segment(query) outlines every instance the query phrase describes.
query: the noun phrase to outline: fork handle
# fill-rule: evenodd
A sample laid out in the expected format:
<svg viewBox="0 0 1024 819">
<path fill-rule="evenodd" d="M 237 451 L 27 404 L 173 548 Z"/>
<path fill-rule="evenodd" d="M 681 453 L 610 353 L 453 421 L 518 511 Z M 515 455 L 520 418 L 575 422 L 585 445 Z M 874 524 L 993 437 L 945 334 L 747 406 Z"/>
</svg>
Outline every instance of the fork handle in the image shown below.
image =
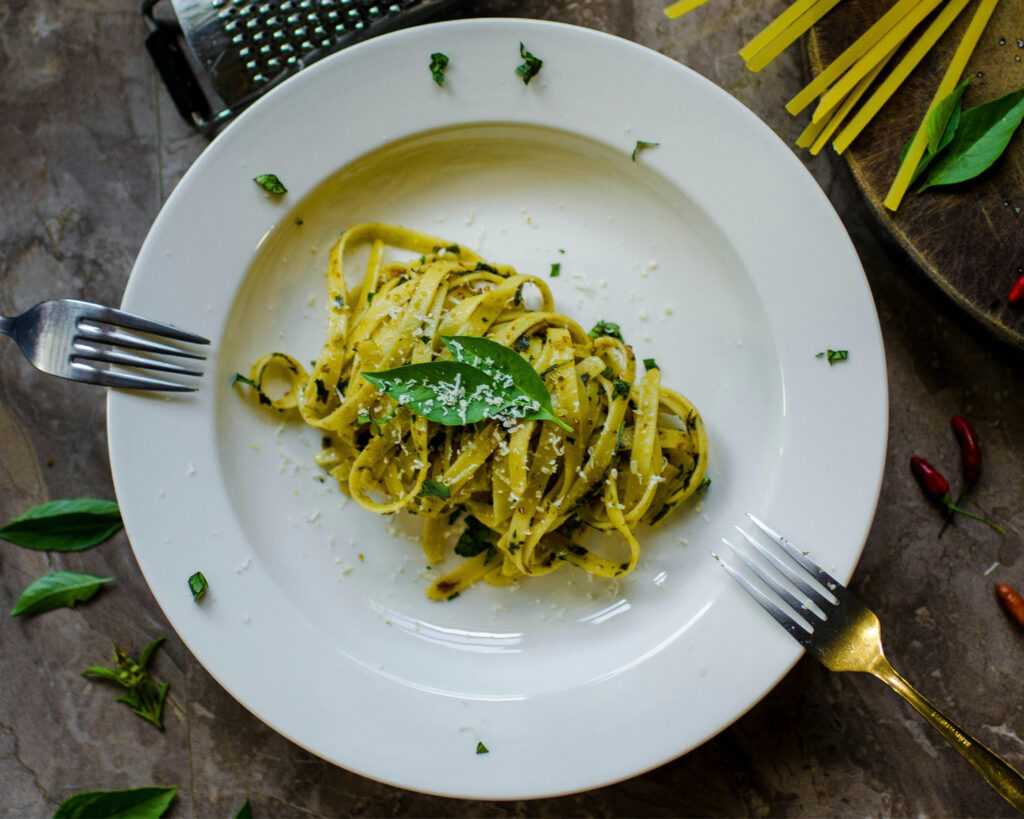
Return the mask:
<svg viewBox="0 0 1024 819">
<path fill-rule="evenodd" d="M 1024 777 L 997 755 L 946 715 L 899 675 L 884 658 L 871 672 L 875 676 L 887 684 L 898 693 L 913 707 L 979 772 L 989 785 L 1019 812 L 1024 813 Z"/>
</svg>

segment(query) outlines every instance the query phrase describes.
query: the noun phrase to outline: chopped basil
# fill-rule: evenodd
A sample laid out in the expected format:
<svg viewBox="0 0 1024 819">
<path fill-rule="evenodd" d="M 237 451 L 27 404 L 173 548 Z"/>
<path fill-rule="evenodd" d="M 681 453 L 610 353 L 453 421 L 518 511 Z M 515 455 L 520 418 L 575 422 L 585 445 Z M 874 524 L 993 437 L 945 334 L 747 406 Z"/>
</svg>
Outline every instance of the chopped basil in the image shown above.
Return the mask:
<svg viewBox="0 0 1024 819">
<path fill-rule="evenodd" d="M 525 61 L 515 69 L 516 73 L 523 79 L 524 84 L 528 85 L 530 81 L 541 69 L 543 61 L 525 49 L 524 43 L 520 42 L 520 57 Z"/>
<path fill-rule="evenodd" d="M 204 597 L 208 589 L 208 582 L 201 571 L 197 571 L 188 578 L 188 585 L 194 600 L 198 602 Z"/>
<path fill-rule="evenodd" d="M 601 320 L 587 334 L 592 338 L 597 338 L 603 336 L 607 336 L 615 338 L 621 341 L 624 341 L 619 324 Z"/>
<path fill-rule="evenodd" d="M 314 384 L 317 394 L 317 401 L 322 404 L 326 403 L 329 397 L 329 393 L 324 382 L 318 378 L 314 380 Z"/>
<path fill-rule="evenodd" d="M 696 491 L 703 492 L 707 490 L 710 486 L 712 481 L 709 476 L 705 475 L 701 482 L 698 486 Z"/>
<path fill-rule="evenodd" d="M 826 351 L 820 352 L 815 355 L 816 358 L 825 358 L 830 366 L 837 362 L 847 360 L 849 355 L 847 350 L 837 350 L 827 349 Z"/>
<path fill-rule="evenodd" d="M 370 413 L 367 410 L 363 409 L 358 411 L 357 418 L 357 422 L 360 424 L 366 424 L 370 423 L 371 419 Z"/>
<path fill-rule="evenodd" d="M 637 161 L 638 155 L 642 150 L 659 146 L 660 143 L 656 142 L 649 142 L 637 140 L 631 155 L 632 161 Z"/>
<path fill-rule="evenodd" d="M 656 369 L 660 369 L 656 362 L 654 358 L 645 358 L 643 361 L 646 370 Z"/>
<path fill-rule="evenodd" d="M 471 514 L 466 519 L 466 528 L 460 537 L 454 549 L 455 553 L 462 557 L 473 557 L 485 551 L 491 545 L 489 541 L 491 530 Z"/>
<path fill-rule="evenodd" d="M 431 59 L 429 66 L 433 79 L 439 86 L 443 86 L 445 79 L 445 71 L 450 61 L 448 56 L 440 52 L 435 52 L 430 55 Z"/>
<path fill-rule="evenodd" d="M 346 310 L 346 304 L 344 298 L 337 294 L 334 298 L 334 304 L 337 309 L 342 310 Z"/>
<path fill-rule="evenodd" d="M 88 549 L 106 540 L 123 527 L 117 502 L 103 499 L 81 498 L 50 501 L 34 507 L 11 521 L 0 529 L 0 538 L 25 548 L 41 551 L 55 551 L 68 552 Z"/>
<path fill-rule="evenodd" d="M 117 683 L 127 689 L 127 693 L 115 700 L 128 706 L 136 714 L 156 726 L 159 730 L 163 730 L 162 719 L 163 707 L 169 686 L 166 682 L 158 686 L 147 669 L 150 660 L 157 647 L 162 643 L 165 638 L 158 637 L 143 649 L 137 662 L 118 646 L 114 646 L 115 667 L 113 669 L 100 666 L 93 666 L 83 671 L 82 675 L 86 677 L 102 679 Z"/>
<path fill-rule="evenodd" d="M 498 275 L 499 273 L 497 269 L 490 265 L 486 263 L 482 262 L 477 262 L 474 271 L 482 271 L 487 272 Z"/>
<path fill-rule="evenodd" d="M 628 396 L 630 392 L 631 387 L 630 383 L 618 378 L 615 378 L 612 383 L 614 395 L 621 397 Z"/>
<path fill-rule="evenodd" d="M 267 192 L 273 195 L 278 196 L 285 194 L 287 189 L 276 175 L 272 174 L 261 174 L 252 180 Z"/>
<path fill-rule="evenodd" d="M 550 276 L 552 278 L 560 276 L 560 263 L 551 263 Z"/>
<path fill-rule="evenodd" d="M 482 742 L 478 741 L 476 748 L 476 754 L 478 755 L 485 754 L 489 753 L 489 750 Z"/>
<path fill-rule="evenodd" d="M 65 607 L 72 608 L 76 603 L 89 601 L 99 590 L 101 585 L 113 581 L 112 577 L 102 577 L 65 571 L 60 571 L 47 574 L 33 581 L 22 593 L 11 612 L 11 616 L 34 615 Z"/>
<path fill-rule="evenodd" d="M 424 479 L 422 487 L 419 496 L 424 497 L 430 496 L 442 499 L 450 499 L 450 490 L 448 486 L 442 483 L 429 479 Z"/>
<path fill-rule="evenodd" d="M 460 596 L 460 592 L 456 591 L 448 596 L 445 601 L 451 601 L 456 599 Z"/>
</svg>

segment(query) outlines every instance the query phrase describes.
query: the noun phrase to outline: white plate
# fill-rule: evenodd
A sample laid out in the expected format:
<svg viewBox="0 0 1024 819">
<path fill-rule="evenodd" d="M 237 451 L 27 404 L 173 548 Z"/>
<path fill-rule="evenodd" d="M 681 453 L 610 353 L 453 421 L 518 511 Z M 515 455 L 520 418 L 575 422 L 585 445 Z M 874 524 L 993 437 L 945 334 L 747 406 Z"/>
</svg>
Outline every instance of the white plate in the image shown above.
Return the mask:
<svg viewBox="0 0 1024 819">
<path fill-rule="evenodd" d="M 825 197 L 788 148 L 740 104 L 690 70 L 636 44 L 588 30 L 533 20 L 471 20 L 427 26 L 381 37 L 318 63 L 261 100 L 210 145 L 172 194 L 146 241 L 125 292 L 124 307 L 188 327 L 215 340 L 202 391 L 187 398 L 111 393 L 108 414 L 111 462 L 126 527 L 144 575 L 172 624 L 209 672 L 260 719 L 318 755 L 366 776 L 420 791 L 475 798 L 523 798 L 587 789 L 637 774 L 687 751 L 728 725 L 766 693 L 798 658 L 798 647 L 731 582 L 709 554 L 749 509 L 774 523 L 845 580 L 854 568 L 872 519 L 882 472 L 887 422 L 885 366 L 873 302 L 851 243 Z M 278 349 L 312 360 L 324 339 L 326 252 L 342 228 L 363 220 L 393 221 L 475 247 L 487 258 L 542 276 L 558 261 L 562 275 L 549 280 L 559 307 L 588 327 L 599 319 L 618 321 L 640 357 L 656 357 L 666 380 L 697 403 L 710 431 L 712 485 L 703 506 L 642 537 L 644 556 L 638 571 L 618 584 L 590 579 L 572 568 L 512 589 L 473 588 L 451 603 L 432 603 L 423 596 L 424 559 L 401 525 L 348 504 L 312 463 L 318 434 L 258 410 L 229 381 L 259 354 Z M 520 41 L 545 63 L 528 87 L 516 74 Z M 268 197 L 250 179 L 276 172 L 290 190 L 281 200 Z M 427 65 L 434 50 L 452 58 L 443 89 L 432 81 Z M 201 569 L 211 584 L 207 600 L 193 603 L 185 579 Z M 815 354 L 828 348 L 849 349 L 849 360 L 831 367 Z M 661 143 L 630 160 L 636 140 Z"/>
</svg>

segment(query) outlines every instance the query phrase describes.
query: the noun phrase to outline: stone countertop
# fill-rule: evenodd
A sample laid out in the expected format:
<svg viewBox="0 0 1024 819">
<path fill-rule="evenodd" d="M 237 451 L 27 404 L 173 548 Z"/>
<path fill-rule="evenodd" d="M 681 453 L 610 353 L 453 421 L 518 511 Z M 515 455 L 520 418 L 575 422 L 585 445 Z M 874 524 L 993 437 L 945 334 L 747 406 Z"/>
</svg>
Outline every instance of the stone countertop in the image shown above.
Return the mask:
<svg viewBox="0 0 1024 819">
<path fill-rule="evenodd" d="M 10 608 L 28 582 L 49 570 L 65 569 L 117 576 L 117 586 L 84 606 L 29 619 L 7 619 L 0 629 L 0 816 L 42 816 L 74 792 L 156 783 L 181 786 L 169 816 L 231 816 L 248 796 L 258 816 L 469 816 L 1012 815 L 1012 810 L 895 694 L 867 675 L 830 673 L 806 657 L 756 707 L 702 747 L 639 777 L 590 792 L 530 802 L 467 802 L 420 795 L 367 780 L 316 758 L 258 722 L 207 674 L 169 627 L 136 566 L 123 532 L 101 548 L 70 555 L 34 553 L 0 541 L 0 606 Z M 999 345 L 932 287 L 877 225 L 841 160 L 826 154 L 805 163 L 831 199 L 856 244 L 877 304 L 886 349 L 890 394 L 889 446 L 879 509 L 852 586 L 882 618 L 889 657 L 904 676 L 1017 768 L 1024 768 L 1024 635 L 999 610 L 992 591 L 996 581 L 1024 587 L 1021 534 L 1024 529 L 1024 386 L 1021 355 Z M 146 54 L 136 4 L 118 0 L 10 0 L 0 5 L 0 148 L 5 178 L 0 200 L 0 314 L 13 315 L 48 297 L 65 296 L 117 305 L 137 251 L 167 194 L 207 143 L 180 121 Z M 785 114 L 782 104 L 803 84 L 807 68 L 796 46 L 757 75 L 747 71 L 735 52 L 785 5 L 781 0 L 715 0 L 677 22 L 664 18 L 660 2 L 481 0 L 468 8 L 473 15 L 533 17 L 574 23 L 620 35 L 658 50 L 705 75 L 749 107 L 791 145 L 804 123 Z M 0 364 L 0 517 L 5 521 L 48 498 L 112 495 L 102 391 L 40 375 L 7 342 Z M 957 463 L 948 419 L 959 412 L 975 421 L 985 449 L 985 472 L 971 502 L 1007 526 L 1004 537 L 980 525 L 956 525 L 937 541 L 938 511 L 925 502 L 906 465 L 915 451 Z M 78 671 L 108 657 L 112 641 L 138 648 L 156 633 L 169 636 L 155 660 L 156 675 L 172 685 L 162 734 L 112 701 L 110 690 L 82 680 Z"/>
</svg>

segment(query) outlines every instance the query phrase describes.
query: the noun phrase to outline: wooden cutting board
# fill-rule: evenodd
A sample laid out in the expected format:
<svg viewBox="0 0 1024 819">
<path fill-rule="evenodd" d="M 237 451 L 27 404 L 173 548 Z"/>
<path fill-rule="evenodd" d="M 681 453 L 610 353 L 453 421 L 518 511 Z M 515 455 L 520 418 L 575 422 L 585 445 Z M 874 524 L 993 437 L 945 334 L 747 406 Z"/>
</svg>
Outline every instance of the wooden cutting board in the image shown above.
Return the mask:
<svg viewBox="0 0 1024 819">
<path fill-rule="evenodd" d="M 976 7 L 974 1 L 844 154 L 859 186 L 884 223 L 911 257 L 950 297 L 995 334 L 1024 350 L 1024 301 L 1011 305 L 1006 297 L 1014 282 L 1024 273 L 1024 126 L 1016 133 L 1003 157 L 980 178 L 954 187 L 933 188 L 921 194 L 909 193 L 895 214 L 881 205 L 898 167 L 899 152 L 918 127 L 950 59 Z M 969 108 L 1024 86 L 1024 0 L 1001 0 L 984 32 L 966 71 L 974 76 L 963 100 Z M 892 6 L 891 0 L 844 0 L 813 29 L 807 39 L 809 60 L 816 75 Z"/>
</svg>

